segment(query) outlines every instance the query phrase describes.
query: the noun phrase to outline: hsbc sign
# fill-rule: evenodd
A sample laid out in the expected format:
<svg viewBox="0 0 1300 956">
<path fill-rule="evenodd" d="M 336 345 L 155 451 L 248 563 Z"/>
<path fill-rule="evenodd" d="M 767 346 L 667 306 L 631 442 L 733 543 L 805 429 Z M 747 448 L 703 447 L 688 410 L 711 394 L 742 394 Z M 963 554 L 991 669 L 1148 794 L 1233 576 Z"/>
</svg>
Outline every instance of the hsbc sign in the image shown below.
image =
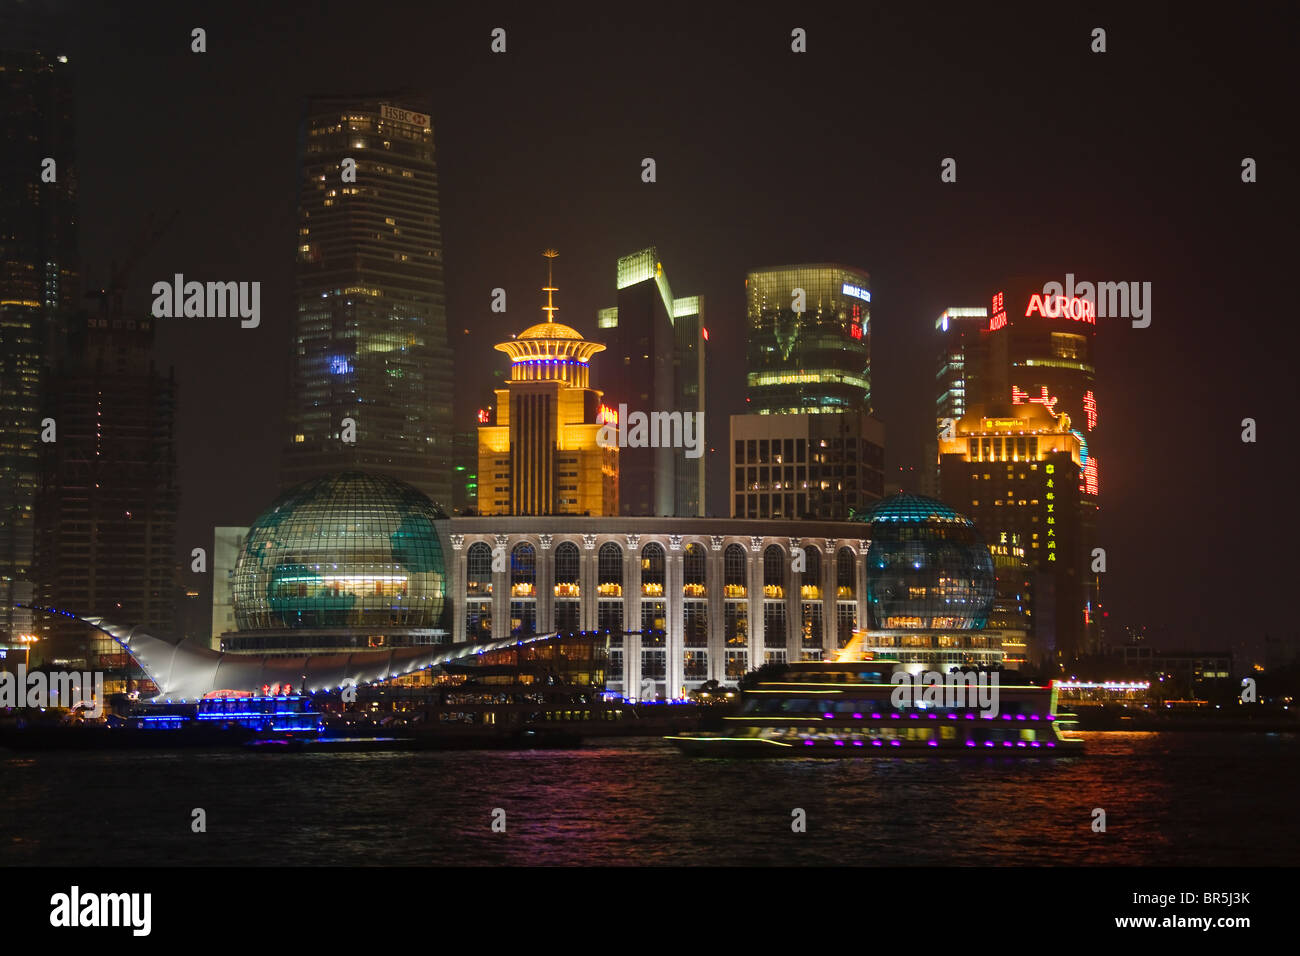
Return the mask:
<svg viewBox="0 0 1300 956">
<path fill-rule="evenodd" d="M 430 116 L 409 110 L 397 108 L 386 105 L 381 105 L 381 119 L 417 126 L 421 128 L 427 128 L 430 124 Z"/>
</svg>

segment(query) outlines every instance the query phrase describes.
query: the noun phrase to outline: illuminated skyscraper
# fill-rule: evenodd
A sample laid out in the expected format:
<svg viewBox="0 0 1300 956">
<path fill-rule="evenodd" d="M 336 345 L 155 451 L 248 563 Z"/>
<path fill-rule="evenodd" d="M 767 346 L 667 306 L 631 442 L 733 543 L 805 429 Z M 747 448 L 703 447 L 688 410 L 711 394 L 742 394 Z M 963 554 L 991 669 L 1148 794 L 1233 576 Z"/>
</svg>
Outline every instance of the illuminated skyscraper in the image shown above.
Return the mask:
<svg viewBox="0 0 1300 956">
<path fill-rule="evenodd" d="M 928 440 L 926 448 L 927 467 L 921 478 L 923 493 L 939 498 L 938 465 L 938 438 L 965 414 L 967 404 L 981 404 L 985 401 L 982 391 L 987 373 L 988 311 L 981 307 L 953 307 L 944 310 L 934 323 L 941 340 L 936 375 L 936 433 Z"/>
<path fill-rule="evenodd" d="M 53 356 L 67 315 L 77 306 L 76 241 L 76 166 L 71 83 L 66 58 L 31 52 L 4 52 L 0 54 L 0 183 L 0 328 L 0 645 L 10 645 L 18 633 L 32 633 L 33 623 L 29 612 L 11 609 L 14 601 L 27 602 L 33 598 L 32 567 L 34 557 L 35 503 L 39 478 L 42 379 L 44 366 Z"/>
<path fill-rule="evenodd" d="M 957 420 L 965 414 L 967 404 L 979 404 L 985 400 L 981 392 L 987 365 L 987 342 L 988 310 L 981 307 L 955 307 L 944 310 L 936 320 L 935 327 L 942 337 L 937 373 L 936 420 L 941 431 L 946 420 Z"/>
<path fill-rule="evenodd" d="M 478 508 L 481 515 L 618 514 L 620 448 L 602 446 L 597 439 L 602 425 L 615 421 L 615 414 L 602 403 L 602 391 L 589 387 L 591 357 L 605 349 L 604 345 L 584 340 L 576 330 L 554 321 L 554 284 L 548 267 L 546 319 L 494 347 L 512 358 L 511 378 L 506 388 L 496 390 L 496 423 L 479 426 Z M 559 254 L 548 250 L 548 260 Z"/>
<path fill-rule="evenodd" d="M 450 509 L 452 497 L 453 441 L 452 426 L 453 368 L 446 328 L 438 186 L 429 97 L 399 93 L 393 95 L 318 97 L 308 100 L 302 125 L 292 391 L 282 483 L 286 487 L 318 475 L 349 469 L 384 473 L 405 481 Z M 344 418 L 355 422 L 355 443 L 343 442 Z"/>
<path fill-rule="evenodd" d="M 704 297 L 674 298 L 668 279 L 654 246 L 618 259 L 616 273 L 618 306 L 598 311 L 598 328 L 609 344 L 609 355 L 603 360 L 600 380 L 610 407 L 626 404 L 630 412 L 703 413 L 705 404 L 704 350 L 707 333 L 704 326 Z M 679 447 L 628 447 L 620 455 L 620 508 L 625 515 L 702 516 L 705 508 L 705 456 L 687 457 Z"/>
<path fill-rule="evenodd" d="M 865 271 L 835 264 L 802 264 L 751 271 L 747 279 L 748 360 L 747 395 L 750 414 L 806 414 L 871 411 L 870 364 L 870 275 Z"/>
<path fill-rule="evenodd" d="M 1098 611 L 1087 606 L 1086 589 L 1091 558 L 1090 516 L 1096 510 L 1080 487 L 1082 445 L 1067 414 L 1054 414 L 1040 403 L 1009 405 L 972 407 L 954 426 L 951 437 L 940 441 L 941 480 L 947 502 L 969 514 L 1002 561 L 997 564 L 1000 625 L 1014 630 L 1021 614 L 1028 618 L 1032 636 L 1027 655 L 1033 663 L 1043 658 L 1065 662 L 1086 651 L 1089 638 L 1088 617 Z"/>
<path fill-rule="evenodd" d="M 843 519 L 882 498 L 884 426 L 870 415 L 870 277 L 867 272 L 835 264 L 802 264 L 752 271 L 747 278 L 747 415 L 731 416 L 732 516 Z"/>
</svg>

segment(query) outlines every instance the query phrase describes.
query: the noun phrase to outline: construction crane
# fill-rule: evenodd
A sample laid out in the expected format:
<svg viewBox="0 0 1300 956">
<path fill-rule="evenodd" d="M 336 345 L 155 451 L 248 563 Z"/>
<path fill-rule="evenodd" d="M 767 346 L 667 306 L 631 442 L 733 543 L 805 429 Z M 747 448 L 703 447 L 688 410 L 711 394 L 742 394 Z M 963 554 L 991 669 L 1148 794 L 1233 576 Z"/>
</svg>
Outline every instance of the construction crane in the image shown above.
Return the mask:
<svg viewBox="0 0 1300 956">
<path fill-rule="evenodd" d="M 106 287 L 86 293 L 86 297 L 101 299 L 101 314 L 102 318 L 121 319 L 123 312 L 123 301 L 128 277 L 139 260 L 162 236 L 174 223 L 181 213 L 179 208 L 173 210 L 161 225 L 151 229 L 154 219 L 151 213 L 139 236 L 130 248 L 121 266 L 114 260 L 111 267 L 109 281 Z"/>
</svg>

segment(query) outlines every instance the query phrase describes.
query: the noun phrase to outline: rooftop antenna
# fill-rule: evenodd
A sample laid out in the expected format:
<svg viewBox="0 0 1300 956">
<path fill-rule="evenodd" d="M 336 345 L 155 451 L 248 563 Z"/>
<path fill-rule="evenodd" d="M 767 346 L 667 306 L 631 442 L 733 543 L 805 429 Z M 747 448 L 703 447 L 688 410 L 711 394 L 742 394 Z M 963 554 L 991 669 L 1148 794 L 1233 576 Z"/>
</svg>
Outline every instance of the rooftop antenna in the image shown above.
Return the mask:
<svg viewBox="0 0 1300 956">
<path fill-rule="evenodd" d="M 552 272 L 553 260 L 559 256 L 558 250 L 548 249 L 542 253 L 548 260 L 548 285 L 542 290 L 548 293 L 548 304 L 542 309 L 547 313 L 548 317 L 547 322 L 554 323 L 554 312 L 559 310 L 553 304 L 553 293 L 558 290 L 553 284 Z"/>
</svg>

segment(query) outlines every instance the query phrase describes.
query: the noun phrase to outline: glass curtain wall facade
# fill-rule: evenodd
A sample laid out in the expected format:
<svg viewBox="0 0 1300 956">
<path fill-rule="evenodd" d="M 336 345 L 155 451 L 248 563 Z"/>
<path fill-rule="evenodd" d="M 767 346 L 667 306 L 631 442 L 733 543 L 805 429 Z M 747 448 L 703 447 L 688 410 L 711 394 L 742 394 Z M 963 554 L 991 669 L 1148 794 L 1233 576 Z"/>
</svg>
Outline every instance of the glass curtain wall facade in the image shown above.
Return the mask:
<svg viewBox="0 0 1300 956">
<path fill-rule="evenodd" d="M 351 468 L 388 474 L 412 485 L 445 507 L 453 500 L 452 483 L 456 454 L 452 429 L 453 363 L 447 338 L 438 186 L 429 97 L 397 94 L 371 97 L 313 97 L 308 100 L 301 129 L 295 315 L 293 319 L 291 406 L 282 485 L 287 486 L 324 473 Z M 343 442 L 343 419 L 355 421 L 355 443 Z M 344 179 L 344 161 L 355 161 L 355 182 Z"/>
<path fill-rule="evenodd" d="M 777 414 L 871 412 L 870 359 L 870 275 L 864 270 L 827 263 L 773 267 L 750 272 L 746 281 L 748 336 L 747 394 L 750 414 Z M 802 312 L 797 311 L 796 290 L 803 290 Z"/>
</svg>

